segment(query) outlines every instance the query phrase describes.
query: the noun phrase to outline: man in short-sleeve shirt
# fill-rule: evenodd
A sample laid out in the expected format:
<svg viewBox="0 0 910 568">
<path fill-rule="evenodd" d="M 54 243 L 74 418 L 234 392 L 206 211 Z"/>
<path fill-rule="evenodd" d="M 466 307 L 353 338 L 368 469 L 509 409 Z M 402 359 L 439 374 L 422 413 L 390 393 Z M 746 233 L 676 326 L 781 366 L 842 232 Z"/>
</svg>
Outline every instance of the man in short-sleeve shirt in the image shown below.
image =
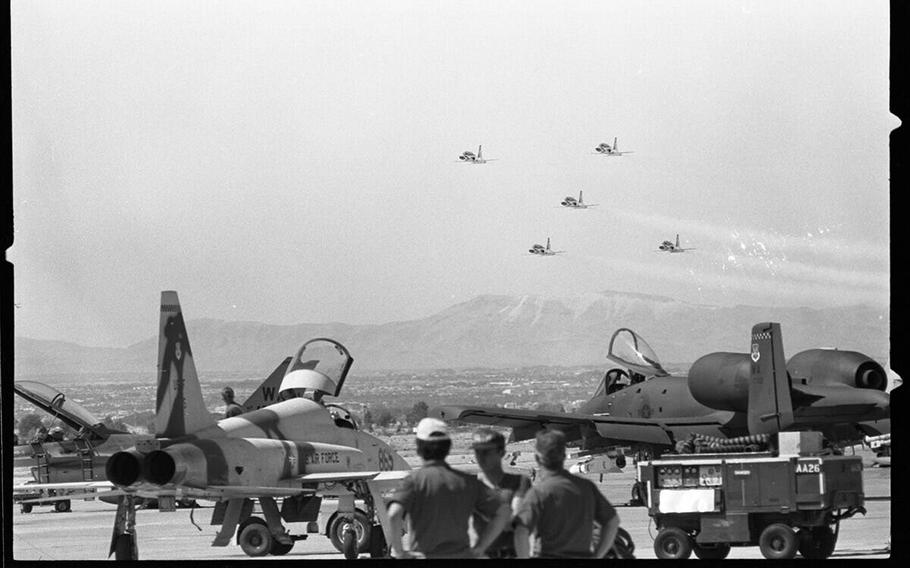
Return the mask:
<svg viewBox="0 0 910 568">
<path fill-rule="evenodd" d="M 526 494 L 514 516 L 516 546 L 519 557 L 528 557 L 527 545 L 529 532 L 536 532 L 535 556 L 555 558 L 602 558 L 612 546 L 619 527 L 619 518 L 615 510 L 601 493 L 595 484 L 589 480 L 569 473 L 563 467 L 565 456 L 565 435 L 558 431 L 544 431 L 538 434 L 536 442 L 536 459 L 541 468 L 537 482 Z M 591 549 L 594 521 L 601 525 L 601 538 L 597 548 L 592 555 Z"/>
<path fill-rule="evenodd" d="M 400 558 L 421 555 L 430 558 L 464 558 L 481 556 L 496 536 L 508 525 L 510 514 L 509 506 L 502 502 L 494 492 L 482 484 L 475 476 L 452 469 L 444 460 L 452 444 L 443 421 L 426 417 L 419 424 L 417 430 L 417 450 L 424 462 L 421 468 L 410 473 L 388 500 L 392 538 L 390 544 L 393 556 Z M 470 546 L 468 534 L 468 519 L 475 510 L 493 520 L 479 536 L 474 548 Z M 406 514 L 409 522 L 410 550 L 404 551 L 401 540 L 401 523 Z"/>
</svg>

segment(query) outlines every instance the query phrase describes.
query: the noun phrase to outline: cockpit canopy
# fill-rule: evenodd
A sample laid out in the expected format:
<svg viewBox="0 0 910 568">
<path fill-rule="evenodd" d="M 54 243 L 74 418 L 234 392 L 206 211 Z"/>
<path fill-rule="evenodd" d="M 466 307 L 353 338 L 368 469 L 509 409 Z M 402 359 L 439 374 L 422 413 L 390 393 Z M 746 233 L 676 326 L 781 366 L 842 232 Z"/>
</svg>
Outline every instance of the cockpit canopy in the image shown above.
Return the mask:
<svg viewBox="0 0 910 568">
<path fill-rule="evenodd" d="M 613 335 L 610 342 L 607 358 L 616 363 L 646 377 L 657 376 L 669 376 L 668 372 L 664 370 L 654 351 L 640 336 L 630 329 L 626 328 L 620 328 Z"/>
<path fill-rule="evenodd" d="M 82 406 L 72 400 L 68 400 L 64 394 L 55 388 L 36 381 L 15 381 L 14 386 L 14 391 L 27 400 L 50 414 L 75 430 L 85 430 L 100 437 L 104 436 L 107 431 L 100 420 Z"/>
<path fill-rule="evenodd" d="M 289 395 L 285 391 L 293 390 L 298 395 L 306 391 L 338 396 L 353 360 L 345 347 L 334 340 L 323 338 L 316 338 L 307 342 L 299 349 L 289 364 L 279 388 L 279 395 L 285 393 L 284 399 Z"/>
</svg>

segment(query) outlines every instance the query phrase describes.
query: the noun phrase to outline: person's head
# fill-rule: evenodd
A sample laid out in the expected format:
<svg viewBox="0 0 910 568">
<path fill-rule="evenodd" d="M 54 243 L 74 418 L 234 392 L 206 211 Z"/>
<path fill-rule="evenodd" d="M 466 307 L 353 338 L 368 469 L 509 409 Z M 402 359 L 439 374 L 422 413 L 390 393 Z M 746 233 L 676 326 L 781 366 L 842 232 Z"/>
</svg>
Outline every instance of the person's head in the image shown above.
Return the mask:
<svg viewBox="0 0 910 568">
<path fill-rule="evenodd" d="M 230 403 L 234 401 L 234 392 L 232 388 L 228 386 L 223 388 L 221 392 L 223 401 L 226 403 Z"/>
<path fill-rule="evenodd" d="M 473 435 L 472 446 L 475 453 L 475 458 L 478 465 L 484 472 L 501 469 L 501 463 L 505 453 L 505 440 L 502 434 L 491 429 L 487 428 L 482 428 L 475 431 Z"/>
<path fill-rule="evenodd" d="M 536 434 L 535 455 L 538 464 L 547 469 L 552 470 L 558 470 L 563 468 L 563 464 L 566 456 L 566 439 L 565 434 L 557 430 L 542 430 Z"/>
<path fill-rule="evenodd" d="M 63 428 L 59 427 L 54 427 L 48 432 L 48 436 L 54 440 L 58 441 L 63 440 L 64 436 Z"/>
<path fill-rule="evenodd" d="M 451 447 L 451 440 L 447 432 L 447 427 L 443 421 L 433 418 L 426 417 L 422 419 L 418 424 L 416 431 L 416 442 L 418 455 L 424 460 L 442 460 L 447 456 Z"/>
</svg>

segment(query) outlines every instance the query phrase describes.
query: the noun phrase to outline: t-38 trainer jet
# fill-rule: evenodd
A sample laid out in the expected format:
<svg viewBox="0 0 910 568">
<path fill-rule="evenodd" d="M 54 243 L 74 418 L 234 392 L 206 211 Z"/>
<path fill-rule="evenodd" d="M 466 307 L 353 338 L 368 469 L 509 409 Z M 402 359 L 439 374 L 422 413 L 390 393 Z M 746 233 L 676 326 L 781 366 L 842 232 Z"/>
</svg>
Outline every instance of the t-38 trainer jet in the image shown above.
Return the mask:
<svg viewBox="0 0 910 568">
<path fill-rule="evenodd" d="M 529 253 L 540 256 L 551 256 L 564 253 L 566 251 L 556 251 L 551 249 L 550 243 L 550 239 L 548 236 L 546 247 L 539 244 L 535 244 L 529 249 Z"/>
<path fill-rule="evenodd" d="M 215 421 L 205 408 L 177 292 L 164 291 L 161 298 L 155 437 L 139 441 L 133 448 L 113 454 L 106 464 L 106 475 L 122 495 L 115 520 L 110 551 L 119 559 L 137 559 L 134 498 L 149 497 L 158 499 L 159 510 L 171 510 L 174 498 L 185 497 L 217 501 L 211 524 L 221 525 L 212 546 L 226 546 L 235 534 L 243 551 L 250 556 L 286 554 L 301 536 L 290 534 L 283 522 L 315 522 L 323 495 L 338 496 L 337 525 L 346 557 L 355 557 L 358 551 L 370 550 L 371 554 L 383 554 L 384 540 L 389 527 L 380 492 L 392 486 L 405 476 L 410 466 L 384 442 L 359 430 L 351 417 L 332 413 L 322 402 L 323 396 L 338 396 L 353 359 L 342 345 L 330 339 L 316 338 L 302 345 L 287 366 L 278 391 L 278 402 L 240 415 Z M 355 498 L 365 502 L 367 525 L 359 535 L 356 526 Z M 259 501 L 265 519 L 251 515 L 254 498 Z"/>
<path fill-rule="evenodd" d="M 602 143 L 595 147 L 595 152 L 601 155 L 606 156 L 621 156 L 628 153 L 632 153 L 635 151 L 619 151 L 618 146 L 618 138 L 614 138 L 614 143 L 612 147 L 607 143 Z"/>
<path fill-rule="evenodd" d="M 798 353 L 785 362 L 779 323 L 758 323 L 752 328 L 749 353 L 712 353 L 697 359 L 686 376 L 672 376 L 664 370 L 651 347 L 631 329 L 621 328 L 611 338 L 608 359 L 622 366 L 608 370 L 592 398 L 575 413 L 566 413 L 460 405 L 437 406 L 428 413 L 442 419 L 513 428 L 510 441 L 530 439 L 543 427 L 563 430 L 589 454 L 612 453 L 621 468 L 626 462 L 618 448 L 631 446 L 633 452 L 654 456 L 695 434 L 723 439 L 798 430 L 818 430 L 833 442 L 859 442 L 864 436 L 890 432 L 890 396 L 884 392 L 887 380 L 882 366 L 859 352 L 830 349 L 811 349 Z"/>
<path fill-rule="evenodd" d="M 484 164 L 489 161 L 493 161 L 497 160 L 496 158 L 492 159 L 487 159 L 483 158 L 482 153 L 482 145 L 478 147 L 478 151 L 476 155 L 470 151 L 466 151 L 462 153 L 459 157 L 460 162 L 475 164 Z"/>
<path fill-rule="evenodd" d="M 580 190 L 578 200 L 571 196 L 567 196 L 560 204 L 565 207 L 572 209 L 584 209 L 597 206 L 599 204 L 591 204 L 583 202 L 583 191 Z"/>
<path fill-rule="evenodd" d="M 659 245 L 658 250 L 660 251 L 672 253 L 680 253 L 691 250 L 696 250 L 693 248 L 681 248 L 679 240 L 679 234 L 677 234 L 675 244 L 671 241 L 665 240 Z"/>
</svg>

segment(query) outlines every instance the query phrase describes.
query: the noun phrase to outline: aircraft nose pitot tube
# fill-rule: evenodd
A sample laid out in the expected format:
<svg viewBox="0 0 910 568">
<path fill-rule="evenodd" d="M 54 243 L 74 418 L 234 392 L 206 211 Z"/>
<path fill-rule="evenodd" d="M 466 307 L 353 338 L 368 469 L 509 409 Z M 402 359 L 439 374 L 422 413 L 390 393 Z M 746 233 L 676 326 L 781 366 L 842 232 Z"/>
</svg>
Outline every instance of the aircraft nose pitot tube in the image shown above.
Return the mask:
<svg viewBox="0 0 910 568">
<path fill-rule="evenodd" d="M 716 352 L 704 356 L 695 361 L 689 372 L 688 379 L 689 390 L 697 402 L 714 409 L 741 412 L 748 412 L 749 383 L 751 374 L 749 354 L 722 352 Z"/>
<path fill-rule="evenodd" d="M 105 467 L 106 476 L 109 481 L 118 486 L 128 486 L 140 480 L 142 471 L 142 463 L 145 457 L 142 453 L 134 449 L 114 453 L 107 461 Z"/>
<path fill-rule="evenodd" d="M 828 349 L 810 349 L 796 354 L 787 361 L 787 369 L 794 381 L 807 378 L 810 385 L 828 385 L 841 384 L 852 387 L 884 391 L 887 386 L 887 377 L 884 370 L 880 365 L 864 354 L 852 351 L 844 351 Z"/>
</svg>

